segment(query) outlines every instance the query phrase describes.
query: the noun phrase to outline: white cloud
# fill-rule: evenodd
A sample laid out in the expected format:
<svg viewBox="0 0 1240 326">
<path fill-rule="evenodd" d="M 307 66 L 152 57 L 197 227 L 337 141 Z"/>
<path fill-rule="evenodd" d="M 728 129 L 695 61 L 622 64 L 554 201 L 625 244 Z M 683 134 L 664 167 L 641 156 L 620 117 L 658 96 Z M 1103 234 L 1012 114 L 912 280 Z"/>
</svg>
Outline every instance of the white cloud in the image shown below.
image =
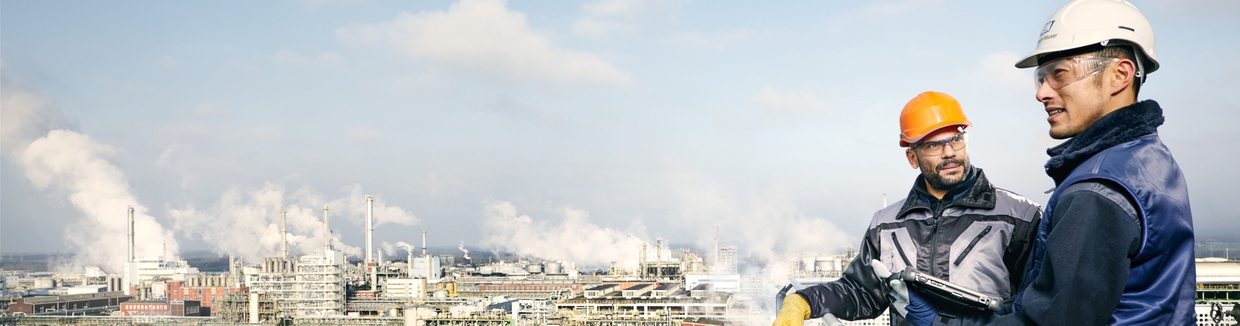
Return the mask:
<svg viewBox="0 0 1240 326">
<path fill-rule="evenodd" d="M 638 24 L 635 20 L 641 14 L 678 7 L 687 2 L 680 0 L 604 0 L 586 3 L 582 5 L 583 16 L 573 23 L 571 30 L 575 35 L 593 37 L 603 37 L 612 35 L 634 33 L 638 28 Z"/>
<path fill-rule="evenodd" d="M 681 0 L 603 0 L 587 3 L 583 5 L 583 11 L 590 15 L 623 15 L 674 7 L 680 6 L 688 1 Z"/>
<path fill-rule="evenodd" d="M 349 25 L 336 30 L 337 39 L 346 44 L 364 44 L 379 43 L 387 45 L 415 59 L 423 59 L 454 69 L 507 78 L 530 78 L 560 82 L 586 82 L 602 84 L 627 84 L 631 78 L 594 54 L 558 48 L 546 37 L 530 29 L 525 13 L 507 10 L 505 2 L 497 0 L 462 0 L 451 5 L 447 11 L 425 11 L 414 14 L 402 11 L 393 21 L 374 24 Z"/>
<path fill-rule="evenodd" d="M 773 112 L 794 113 L 806 113 L 825 109 L 827 106 L 827 102 L 817 97 L 812 90 L 807 89 L 789 90 L 778 90 L 768 87 L 760 90 L 750 98 L 750 102 L 755 105 L 765 108 Z"/>
<path fill-rule="evenodd" d="M 339 64 L 343 62 L 343 57 L 337 53 L 331 52 L 324 53 L 312 58 L 303 55 L 295 51 L 284 49 L 276 52 L 270 57 L 272 62 L 277 65 L 284 66 L 308 66 L 331 65 Z"/>
</svg>

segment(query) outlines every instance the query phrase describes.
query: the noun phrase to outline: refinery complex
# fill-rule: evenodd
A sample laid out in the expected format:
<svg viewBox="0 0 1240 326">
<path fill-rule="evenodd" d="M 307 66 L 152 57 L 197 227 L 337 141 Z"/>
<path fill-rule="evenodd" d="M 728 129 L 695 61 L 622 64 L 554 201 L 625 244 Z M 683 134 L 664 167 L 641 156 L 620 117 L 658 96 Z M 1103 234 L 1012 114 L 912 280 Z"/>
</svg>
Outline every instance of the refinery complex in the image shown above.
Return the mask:
<svg viewBox="0 0 1240 326">
<path fill-rule="evenodd" d="M 250 324 L 313 325 L 740 325 L 769 325 L 774 316 L 775 295 L 790 282 L 809 285 L 836 280 L 854 257 L 851 252 L 785 259 L 758 275 L 741 272 L 738 247 L 717 242 L 709 253 L 668 247 L 661 239 L 641 246 L 636 269 L 613 263 L 607 270 L 581 271 L 574 262 L 522 257 L 482 262 L 465 254 L 431 254 L 426 247 L 427 232 L 423 231 L 421 252 L 408 245 L 405 257 L 385 257 L 374 248 L 372 198 L 367 196 L 365 257 L 347 257 L 325 240 L 319 252 L 297 255 L 290 254 L 286 239 L 281 239 L 281 255 L 250 262 L 229 256 L 227 272 L 204 272 L 175 256 L 136 257 L 134 247 L 133 209 L 129 210 L 128 258 L 120 272 L 88 266 L 81 274 L 9 270 L 0 274 L 1 324 L 43 325 Z M 1240 301 L 1240 262 L 1219 258 L 1198 259 L 1198 324 L 1234 324 Z M 886 314 L 874 320 L 844 322 L 848 325 L 888 325 Z M 330 234 L 329 207 L 324 206 L 322 233 Z M 281 234 L 285 234 L 282 209 Z"/>
<path fill-rule="evenodd" d="M 609 268 L 582 272 L 574 262 L 524 257 L 503 260 L 473 259 L 467 255 L 431 254 L 426 247 L 427 232 L 422 232 L 422 250 L 409 247 L 405 256 L 386 256 L 374 248 L 372 198 L 367 196 L 365 256 L 347 257 L 326 237 L 319 252 L 297 255 L 290 254 L 287 239 L 281 239 L 281 255 L 250 262 L 229 256 L 227 272 L 202 272 L 186 260 L 174 256 L 136 257 L 133 213 L 129 210 L 128 256 L 122 271 L 109 271 L 90 266 L 81 274 L 9 270 L 0 279 L 5 315 L 1 321 L 23 324 L 142 324 L 153 323 L 200 324 L 216 323 L 345 325 L 356 324 L 457 325 L 721 325 L 770 323 L 775 292 L 791 278 L 798 278 L 810 284 L 836 278 L 851 259 L 852 252 L 793 259 L 778 278 L 740 274 L 737 246 L 716 244 L 709 254 L 672 248 L 659 239 L 641 246 L 636 268 L 626 268 L 614 262 Z M 324 206 L 322 233 L 330 234 L 329 207 Z M 856 324 L 886 324 L 885 319 Z M 286 234 L 282 209 L 280 230 Z"/>
</svg>

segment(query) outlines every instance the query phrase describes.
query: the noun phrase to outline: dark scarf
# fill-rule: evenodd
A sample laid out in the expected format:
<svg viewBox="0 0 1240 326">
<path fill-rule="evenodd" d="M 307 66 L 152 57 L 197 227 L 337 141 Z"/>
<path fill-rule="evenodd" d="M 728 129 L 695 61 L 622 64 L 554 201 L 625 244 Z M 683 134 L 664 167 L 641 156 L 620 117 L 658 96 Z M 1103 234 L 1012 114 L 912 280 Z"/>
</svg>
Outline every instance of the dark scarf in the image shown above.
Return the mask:
<svg viewBox="0 0 1240 326">
<path fill-rule="evenodd" d="M 961 182 L 954 186 L 946 192 L 942 199 L 936 198 L 928 192 L 924 175 L 919 175 L 916 179 L 913 189 L 929 207 L 934 212 L 940 212 L 942 208 L 951 203 L 972 188 L 978 178 L 979 170 L 970 165 L 966 167 L 966 176 Z"/>
<path fill-rule="evenodd" d="M 1047 154 L 1051 157 L 1045 165 L 1046 173 L 1055 180 L 1057 185 L 1065 179 L 1077 166 L 1097 153 L 1114 146 L 1157 132 L 1157 127 L 1164 123 L 1163 112 L 1158 103 L 1152 100 L 1144 100 L 1114 111 L 1102 117 L 1081 133 L 1059 145 L 1047 149 Z"/>
</svg>

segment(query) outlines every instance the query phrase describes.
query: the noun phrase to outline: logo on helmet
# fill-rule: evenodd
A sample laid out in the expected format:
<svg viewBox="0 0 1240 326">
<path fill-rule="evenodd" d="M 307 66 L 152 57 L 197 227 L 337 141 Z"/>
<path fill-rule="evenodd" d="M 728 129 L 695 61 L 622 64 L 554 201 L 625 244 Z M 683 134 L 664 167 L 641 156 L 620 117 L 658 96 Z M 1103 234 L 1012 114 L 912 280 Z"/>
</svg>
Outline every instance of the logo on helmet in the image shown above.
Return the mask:
<svg viewBox="0 0 1240 326">
<path fill-rule="evenodd" d="M 1049 20 L 1044 26 L 1040 34 L 1040 36 L 1045 34 L 1049 32 L 1055 22 L 1055 20 Z"/>
</svg>

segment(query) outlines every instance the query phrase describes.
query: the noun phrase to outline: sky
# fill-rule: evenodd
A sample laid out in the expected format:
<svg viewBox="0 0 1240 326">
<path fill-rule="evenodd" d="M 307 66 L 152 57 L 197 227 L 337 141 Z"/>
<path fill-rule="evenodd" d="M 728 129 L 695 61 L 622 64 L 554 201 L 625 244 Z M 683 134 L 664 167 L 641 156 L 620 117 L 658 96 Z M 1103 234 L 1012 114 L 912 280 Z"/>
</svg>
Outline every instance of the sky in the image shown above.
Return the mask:
<svg viewBox="0 0 1240 326">
<path fill-rule="evenodd" d="M 677 0 L 529 1 L 124 1 L 5 1 L 0 4 L 0 70 L 3 74 L 3 140 L 0 167 L 0 253 L 61 252 L 76 254 L 62 269 L 93 265 L 115 270 L 126 257 L 127 207 L 134 206 L 138 257 L 204 250 L 256 259 L 279 252 L 280 207 L 286 207 L 290 249 L 296 254 L 321 253 L 323 205 L 327 204 L 333 246 L 355 256 L 364 253 L 365 195 L 375 198 L 376 248 L 403 257 L 402 243 L 417 243 L 425 229 L 431 246 L 462 246 L 575 261 L 590 267 L 634 260 L 642 242 L 710 247 L 717 225 L 721 244 L 737 244 L 742 256 L 769 260 L 776 256 L 833 253 L 858 243 L 874 211 L 906 196 L 918 171 L 910 168 L 897 141 L 899 111 L 911 97 L 931 89 L 957 97 L 971 121 L 970 158 L 997 185 L 1044 204 L 1054 183 L 1044 173 L 1045 149 L 1059 143 L 1047 135 L 1046 113 L 1034 98 L 1032 73 L 1012 66 L 1033 48 L 1046 19 L 1063 3 L 911 0 L 877 1 L 717 2 Z M 1198 238 L 1240 236 L 1234 202 L 1240 175 L 1228 162 L 1240 161 L 1231 140 L 1240 139 L 1240 103 L 1224 93 L 1240 86 L 1240 62 L 1227 59 L 1240 50 L 1240 3 L 1226 0 L 1134 1 L 1155 27 L 1159 68 L 1142 88 L 1140 98 L 1158 100 L 1167 119 L 1159 132 L 1186 175 Z"/>
</svg>

